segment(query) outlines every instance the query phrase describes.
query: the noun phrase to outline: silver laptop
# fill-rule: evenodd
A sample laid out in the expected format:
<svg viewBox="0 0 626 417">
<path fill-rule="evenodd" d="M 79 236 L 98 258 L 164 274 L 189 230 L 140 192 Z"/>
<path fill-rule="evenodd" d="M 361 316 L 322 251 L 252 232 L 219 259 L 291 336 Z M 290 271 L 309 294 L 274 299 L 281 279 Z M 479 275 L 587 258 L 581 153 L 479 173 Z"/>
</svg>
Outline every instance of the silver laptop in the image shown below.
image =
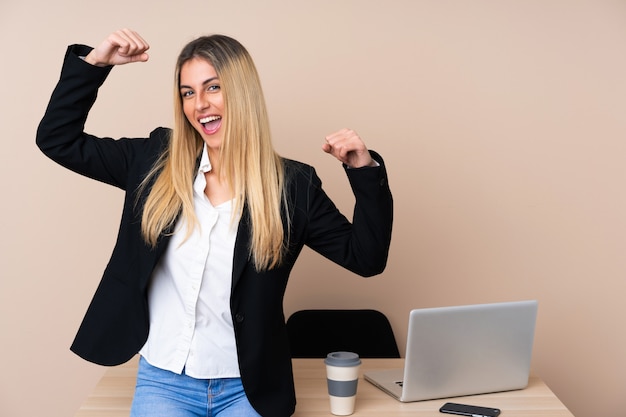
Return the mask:
<svg viewBox="0 0 626 417">
<path fill-rule="evenodd" d="M 404 369 L 376 370 L 364 372 L 364 378 L 400 401 L 408 402 L 513 390 L 525 388 L 528 383 L 538 302 L 534 300 L 513 302 L 419 309 L 410 312 L 407 344 Z"/>
</svg>

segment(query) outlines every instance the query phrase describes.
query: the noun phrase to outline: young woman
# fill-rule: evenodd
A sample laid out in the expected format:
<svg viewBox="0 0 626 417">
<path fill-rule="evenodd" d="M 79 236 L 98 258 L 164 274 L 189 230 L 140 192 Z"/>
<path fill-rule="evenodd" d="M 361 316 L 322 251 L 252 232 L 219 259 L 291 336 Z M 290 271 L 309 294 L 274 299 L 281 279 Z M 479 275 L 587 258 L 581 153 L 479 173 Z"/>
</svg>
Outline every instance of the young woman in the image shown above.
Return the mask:
<svg viewBox="0 0 626 417">
<path fill-rule="evenodd" d="M 345 128 L 326 137 L 322 149 L 342 162 L 356 199 L 352 222 L 348 222 L 323 191 L 320 180 L 311 166 L 281 157 L 272 148 L 268 118 L 259 78 L 250 55 L 238 41 L 222 35 L 201 37 L 184 46 L 175 68 L 174 129 L 157 128 L 146 138 L 99 138 L 82 131 L 99 89 L 114 65 L 147 61 L 148 43 L 136 32 L 126 29 L 112 33 L 95 49 L 80 44 L 68 47 L 60 78 L 38 130 L 36 143 L 47 156 L 73 171 L 126 190 L 124 205 L 117 241 L 101 281 L 73 343 L 72 350 L 85 359 L 103 365 L 118 365 L 140 353 L 141 357 L 131 416 L 290 416 L 295 410 L 295 394 L 282 302 L 289 274 L 304 244 L 360 276 L 380 274 L 386 265 L 392 227 L 392 200 L 383 159 L 368 148 L 354 131 Z"/>
</svg>

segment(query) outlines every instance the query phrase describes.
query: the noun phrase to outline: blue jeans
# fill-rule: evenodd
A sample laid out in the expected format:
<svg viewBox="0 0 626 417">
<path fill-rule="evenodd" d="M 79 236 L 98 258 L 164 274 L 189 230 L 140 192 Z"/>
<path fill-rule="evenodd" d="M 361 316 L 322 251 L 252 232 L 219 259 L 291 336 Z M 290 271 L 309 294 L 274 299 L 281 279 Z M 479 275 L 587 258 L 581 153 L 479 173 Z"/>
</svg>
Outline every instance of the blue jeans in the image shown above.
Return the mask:
<svg viewBox="0 0 626 417">
<path fill-rule="evenodd" d="M 245 394 L 240 378 L 206 379 L 195 379 L 184 374 L 180 375 L 150 365 L 142 356 L 139 362 L 136 388 L 131 410 L 130 417 L 257 417 L 261 417 L 251 406 Z"/>
</svg>

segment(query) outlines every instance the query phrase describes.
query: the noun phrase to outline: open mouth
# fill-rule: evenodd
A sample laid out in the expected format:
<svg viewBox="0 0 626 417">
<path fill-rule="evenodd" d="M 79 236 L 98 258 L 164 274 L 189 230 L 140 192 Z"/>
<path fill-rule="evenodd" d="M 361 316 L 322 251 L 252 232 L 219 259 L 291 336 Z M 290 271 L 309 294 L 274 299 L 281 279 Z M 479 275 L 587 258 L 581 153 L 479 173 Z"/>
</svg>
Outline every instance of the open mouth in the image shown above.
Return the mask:
<svg viewBox="0 0 626 417">
<path fill-rule="evenodd" d="M 203 126 L 203 130 L 208 134 L 214 133 L 218 130 L 221 125 L 221 121 L 222 117 L 217 115 L 214 115 L 205 117 L 199 119 L 199 123 Z"/>
</svg>

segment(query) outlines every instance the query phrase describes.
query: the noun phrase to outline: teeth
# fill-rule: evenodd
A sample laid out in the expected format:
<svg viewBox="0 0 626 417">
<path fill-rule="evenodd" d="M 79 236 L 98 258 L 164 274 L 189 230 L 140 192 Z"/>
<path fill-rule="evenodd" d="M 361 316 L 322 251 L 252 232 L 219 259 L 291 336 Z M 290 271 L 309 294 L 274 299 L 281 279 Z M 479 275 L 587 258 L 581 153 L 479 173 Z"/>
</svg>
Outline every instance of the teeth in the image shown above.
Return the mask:
<svg viewBox="0 0 626 417">
<path fill-rule="evenodd" d="M 210 117 L 205 117 L 199 120 L 200 123 L 203 124 L 209 123 L 213 121 L 221 119 L 221 117 L 219 116 L 208 116 Z"/>
</svg>

